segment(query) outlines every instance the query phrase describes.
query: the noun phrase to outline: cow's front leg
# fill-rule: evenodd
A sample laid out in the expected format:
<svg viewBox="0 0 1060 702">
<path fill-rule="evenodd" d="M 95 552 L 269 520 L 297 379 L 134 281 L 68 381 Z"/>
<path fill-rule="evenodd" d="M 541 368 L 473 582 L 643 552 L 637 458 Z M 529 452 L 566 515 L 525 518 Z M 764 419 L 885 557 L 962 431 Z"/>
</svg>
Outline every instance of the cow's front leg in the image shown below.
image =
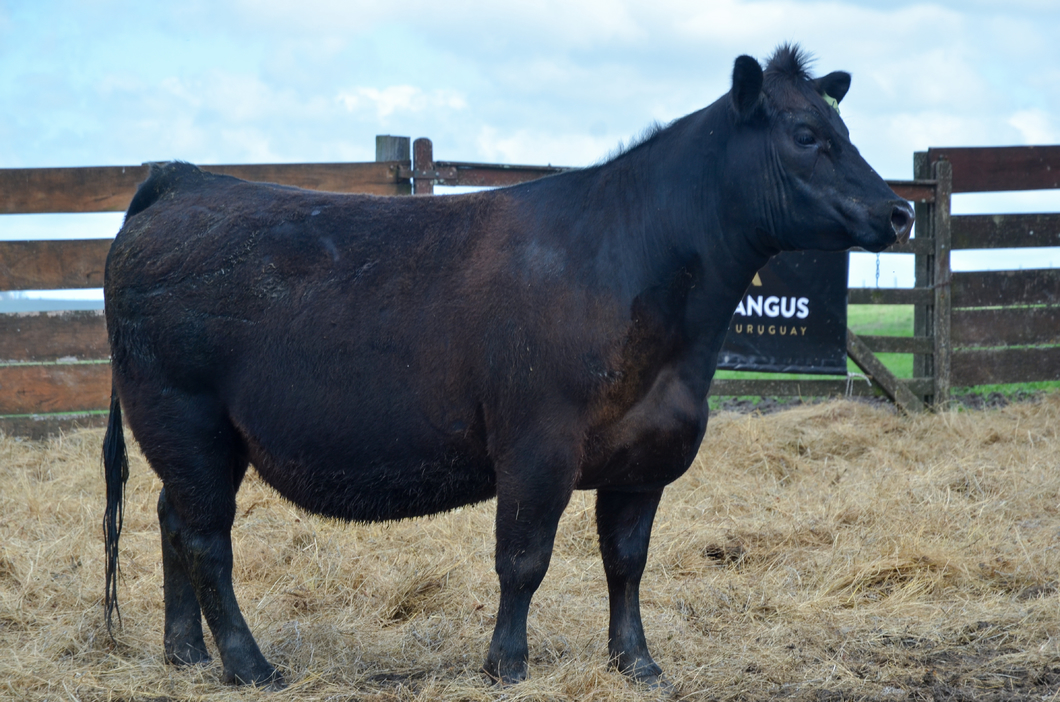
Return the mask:
<svg viewBox="0 0 1060 702">
<path fill-rule="evenodd" d="M 492 679 L 502 684 L 516 683 L 526 678 L 528 669 L 527 618 L 531 598 L 543 579 L 549 564 L 559 520 L 572 494 L 575 468 L 573 462 L 554 456 L 535 463 L 524 464 L 516 474 L 499 474 L 496 525 L 496 544 L 495 565 L 500 583 L 500 600 L 495 629 L 483 671 Z"/>
<path fill-rule="evenodd" d="M 597 493 L 596 515 L 602 558 L 609 592 L 610 616 L 608 645 L 611 665 L 635 680 L 652 685 L 666 686 L 661 669 L 654 661 L 648 650 L 641 618 L 639 596 L 640 582 L 645 566 L 653 521 L 663 490 L 644 492 L 611 491 L 600 489 Z"/>
</svg>

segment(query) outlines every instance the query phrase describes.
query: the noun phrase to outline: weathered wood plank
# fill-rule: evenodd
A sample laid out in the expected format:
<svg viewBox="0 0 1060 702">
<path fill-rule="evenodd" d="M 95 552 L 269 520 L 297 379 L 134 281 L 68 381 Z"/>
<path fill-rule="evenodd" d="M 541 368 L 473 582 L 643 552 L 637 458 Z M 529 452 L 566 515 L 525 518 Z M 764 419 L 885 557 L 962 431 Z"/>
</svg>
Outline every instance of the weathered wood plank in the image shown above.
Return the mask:
<svg viewBox="0 0 1060 702">
<path fill-rule="evenodd" d="M 14 365 L 0 367 L 0 415 L 17 414 L 41 414 L 55 412 L 74 412 L 104 409 L 108 408 L 111 389 L 111 369 L 108 363 L 80 364 Z"/>
<path fill-rule="evenodd" d="M 918 304 L 931 304 L 934 299 L 934 292 L 930 289 L 906 288 L 848 288 L 848 304 L 890 304 L 895 305 Z"/>
<path fill-rule="evenodd" d="M 895 243 L 880 253 L 893 253 L 920 254 L 933 253 L 935 244 L 934 240 L 930 238 L 917 237 L 903 243 Z M 849 250 L 856 252 L 868 252 L 860 247 L 853 247 Z"/>
<path fill-rule="evenodd" d="M 72 432 L 84 428 L 96 428 L 105 426 L 108 419 L 108 414 L 51 415 L 34 415 L 18 417 L 0 417 L 0 434 L 9 437 L 18 437 L 37 440 Z"/>
<path fill-rule="evenodd" d="M 1060 380 L 1060 347 L 988 349 L 959 349 L 954 351 L 952 366 L 952 387 L 990 384 Z"/>
<path fill-rule="evenodd" d="M 859 335 L 860 339 L 875 353 L 896 353 L 931 354 L 934 350 L 934 339 L 930 337 L 906 337 L 875 335 Z"/>
<path fill-rule="evenodd" d="M 934 285 L 934 217 L 932 213 L 934 203 L 914 203 L 916 222 L 916 238 L 931 241 L 933 247 L 928 251 L 917 254 L 914 258 L 914 288 L 929 289 Z M 914 337 L 933 337 L 934 299 L 927 303 L 914 305 Z M 930 354 L 918 354 L 913 357 L 913 374 L 917 377 L 934 377 L 934 357 L 933 348 Z M 927 179 L 933 175 L 927 152 L 914 152 L 913 157 L 913 174 L 916 179 Z M 930 395 L 922 398 L 929 404 L 935 400 Z"/>
<path fill-rule="evenodd" d="M 819 379 L 805 380 L 767 380 L 715 379 L 711 385 L 710 396 L 786 396 L 811 397 L 835 397 L 847 395 L 848 381 Z M 933 393 L 933 378 L 917 378 L 900 380 L 915 394 L 921 396 Z M 858 396 L 880 395 L 878 390 L 862 380 L 855 378 L 850 383 L 850 394 Z"/>
<path fill-rule="evenodd" d="M 529 181 L 574 169 L 570 167 L 555 166 L 492 164 L 451 161 L 433 161 L 433 167 L 441 172 L 448 172 L 450 175 L 435 182 L 441 185 L 457 186 L 501 187 Z M 888 184 L 901 198 L 915 202 L 935 202 L 935 182 L 930 180 L 916 181 L 888 181 Z M 402 175 L 412 175 L 403 171 Z"/>
<path fill-rule="evenodd" d="M 465 162 L 444 162 L 436 161 L 433 166 L 439 170 L 455 168 L 455 177 L 438 182 L 443 185 L 450 185 L 488 187 L 501 187 L 525 182 L 572 169 L 564 167 L 523 165 L 488 164 Z"/>
<path fill-rule="evenodd" d="M 0 362 L 31 362 L 54 361 L 61 359 L 92 360 L 109 358 L 109 347 L 103 310 L 82 311 L 0 314 Z"/>
<path fill-rule="evenodd" d="M 991 347 L 1054 344 L 1060 344 L 1060 306 L 1023 308 L 1017 307 L 986 309 L 957 309 L 953 311 L 953 324 L 952 334 L 954 347 Z"/>
<path fill-rule="evenodd" d="M 148 171 L 147 165 L 136 166 L 0 169 L 0 214 L 125 211 L 139 183 L 146 179 Z"/>
<path fill-rule="evenodd" d="M 810 380 L 754 380 L 732 379 L 714 379 L 709 394 L 713 396 L 753 396 L 776 397 L 792 396 L 801 397 L 833 397 L 844 396 L 847 392 L 847 382 L 843 380 L 814 379 Z M 875 395 L 879 392 L 864 382 L 854 382 L 851 386 L 851 395 Z"/>
<path fill-rule="evenodd" d="M 0 242 L 0 290 L 91 288 L 102 288 L 106 258 L 112 239 L 90 239 L 83 240 L 12 241 Z"/>
<path fill-rule="evenodd" d="M 1060 246 L 1060 214 L 1054 213 L 1040 214 L 982 215 L 965 215 L 952 217 L 952 245 L 953 249 L 1043 247 Z"/>
<path fill-rule="evenodd" d="M 951 278 L 951 212 L 952 190 L 952 164 L 947 161 L 939 161 L 934 164 L 934 174 L 937 181 L 937 201 L 933 208 L 933 237 L 936 243 L 934 256 L 935 276 L 934 324 L 933 335 L 935 341 L 934 360 L 935 394 L 931 401 L 934 405 L 944 407 L 948 405 L 952 363 L 951 317 L 952 309 L 952 291 L 949 285 L 938 284 Z"/>
<path fill-rule="evenodd" d="M 232 165 L 202 165 L 202 169 L 210 172 L 234 176 L 245 180 L 276 183 L 297 187 L 331 192 L 376 194 L 381 195 L 400 195 L 408 192 L 406 183 L 399 179 L 398 172 L 402 162 L 365 162 L 361 163 L 258 164 Z"/>
<path fill-rule="evenodd" d="M 941 148 L 928 149 L 929 159 L 933 163 L 943 159 L 947 160 L 953 165 L 953 193 L 1048 189 L 1060 188 L 1060 145 L 1044 146 Z"/>
<path fill-rule="evenodd" d="M 904 199 L 914 203 L 931 203 L 935 201 L 936 197 L 936 185 L 934 180 L 915 180 L 913 181 L 887 181 L 889 185 L 895 193 Z"/>
<path fill-rule="evenodd" d="M 847 329 L 847 351 L 849 356 L 862 371 L 868 375 L 884 390 L 885 394 L 901 408 L 907 412 L 923 412 L 925 408 L 923 402 L 885 366 L 859 338 L 855 333 Z"/>
<path fill-rule="evenodd" d="M 59 213 L 125 211 L 139 183 L 147 177 L 148 166 L 126 166 L 19 169 L 0 169 L 0 214 L 33 213 Z M 336 192 L 355 192 L 385 195 L 397 195 L 407 191 L 407 186 L 398 176 L 400 162 L 358 163 L 203 165 L 199 167 L 211 172 L 230 175 L 247 180 L 279 183 L 299 187 Z"/>
<path fill-rule="evenodd" d="M 968 307 L 989 307 L 1031 305 L 1039 304 L 1054 305 L 1060 304 L 1060 268 L 1039 270 L 962 272 L 952 273 L 953 308 Z"/>
</svg>

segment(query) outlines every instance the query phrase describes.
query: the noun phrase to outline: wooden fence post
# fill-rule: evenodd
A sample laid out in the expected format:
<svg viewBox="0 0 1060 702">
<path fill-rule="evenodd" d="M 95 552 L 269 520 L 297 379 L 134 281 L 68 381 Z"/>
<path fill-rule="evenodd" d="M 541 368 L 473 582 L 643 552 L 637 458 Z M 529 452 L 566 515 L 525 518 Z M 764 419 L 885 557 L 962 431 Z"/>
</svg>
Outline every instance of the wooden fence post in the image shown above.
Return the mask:
<svg viewBox="0 0 1060 702">
<path fill-rule="evenodd" d="M 410 137 L 383 135 L 376 135 L 376 149 L 375 162 L 400 162 L 406 167 L 411 167 Z M 398 188 L 399 194 L 407 195 L 412 193 L 412 182 L 407 178 L 403 177 L 405 173 L 399 172 Z"/>
<path fill-rule="evenodd" d="M 376 149 L 375 162 L 382 162 L 397 161 L 404 162 L 410 162 L 410 138 L 406 137 L 386 135 L 376 135 Z"/>
<path fill-rule="evenodd" d="M 952 295 L 951 286 L 952 275 L 950 258 L 951 246 L 951 232 L 950 221 L 952 186 L 952 166 L 947 160 L 939 160 L 934 166 L 934 176 L 937 181 L 935 202 L 933 210 L 934 250 L 934 337 L 935 341 L 934 364 L 935 391 L 934 403 L 938 409 L 945 409 L 949 403 L 952 351 L 951 318 Z"/>
<path fill-rule="evenodd" d="M 434 181 L 437 176 L 434 172 L 435 168 L 433 157 L 433 145 L 430 139 L 424 138 L 417 138 L 413 145 L 413 195 L 433 195 Z"/>
<path fill-rule="evenodd" d="M 914 288 L 930 289 L 934 282 L 934 246 L 932 245 L 929 253 L 916 253 L 914 261 Z M 915 215 L 915 235 L 917 240 L 933 242 L 933 221 L 934 203 L 918 201 L 914 203 Z M 914 304 L 914 328 L 913 333 L 915 337 L 934 337 L 934 299 L 929 304 Z M 913 377 L 918 378 L 934 378 L 934 354 L 913 354 Z M 915 152 L 913 159 L 913 176 L 915 180 L 930 180 L 933 176 L 928 152 Z M 929 406 L 934 403 L 934 391 L 929 394 L 922 396 L 921 400 Z"/>
</svg>

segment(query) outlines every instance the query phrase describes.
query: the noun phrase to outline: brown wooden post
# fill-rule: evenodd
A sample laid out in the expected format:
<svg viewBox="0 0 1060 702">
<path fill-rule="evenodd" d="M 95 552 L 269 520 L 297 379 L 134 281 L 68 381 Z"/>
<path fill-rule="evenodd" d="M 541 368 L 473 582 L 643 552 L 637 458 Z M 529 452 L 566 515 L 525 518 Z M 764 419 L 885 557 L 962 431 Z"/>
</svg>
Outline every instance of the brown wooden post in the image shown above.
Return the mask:
<svg viewBox="0 0 1060 702">
<path fill-rule="evenodd" d="M 410 137 L 385 135 L 376 135 L 376 149 L 375 162 L 400 162 L 405 169 L 411 168 Z M 412 182 L 405 175 L 404 169 L 399 173 L 398 182 L 398 194 L 409 195 L 412 191 Z"/>
<path fill-rule="evenodd" d="M 934 246 L 932 242 L 928 252 L 916 253 L 914 261 L 914 288 L 930 289 L 934 282 Z M 915 234 L 918 241 L 933 241 L 933 214 L 935 203 L 914 202 L 916 221 Z M 929 304 L 914 304 L 914 337 L 934 337 L 934 298 Z M 913 354 L 913 377 L 918 378 L 934 378 L 934 355 L 930 354 Z M 932 178 L 932 170 L 928 152 L 915 152 L 913 158 L 913 177 L 917 180 L 928 180 Z M 922 401 L 929 405 L 934 403 L 934 392 L 921 397 Z"/>
<path fill-rule="evenodd" d="M 433 145 L 430 139 L 424 138 L 417 138 L 413 144 L 413 195 L 433 195 L 435 168 L 433 157 Z"/>
<path fill-rule="evenodd" d="M 952 299 L 951 283 L 952 275 L 950 262 L 951 236 L 950 218 L 952 189 L 952 166 L 947 160 L 940 160 L 934 166 L 934 176 L 937 181 L 936 200 L 934 204 L 933 223 L 935 244 L 934 279 L 935 302 L 934 307 L 934 334 L 935 342 L 934 365 L 935 388 L 934 405 L 940 409 L 945 409 L 949 403 L 952 350 L 951 325 Z"/>
</svg>

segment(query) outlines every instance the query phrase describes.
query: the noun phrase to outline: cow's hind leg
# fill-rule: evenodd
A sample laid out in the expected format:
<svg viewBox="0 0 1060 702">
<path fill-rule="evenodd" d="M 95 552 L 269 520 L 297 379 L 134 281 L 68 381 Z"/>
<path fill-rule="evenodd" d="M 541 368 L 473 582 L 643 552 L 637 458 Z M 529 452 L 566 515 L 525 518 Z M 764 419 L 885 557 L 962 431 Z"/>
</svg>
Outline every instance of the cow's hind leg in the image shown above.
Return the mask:
<svg viewBox="0 0 1060 702">
<path fill-rule="evenodd" d="M 198 662 L 206 655 L 199 612 L 211 630 L 223 664 L 225 682 L 238 684 L 281 685 L 282 677 L 264 658 L 239 608 L 233 588 L 231 531 L 236 509 L 235 494 L 248 466 L 244 444 L 224 415 L 206 398 L 179 398 L 173 392 L 163 401 L 155 400 L 155 409 L 168 409 L 166 425 L 132 424 L 145 454 L 165 486 L 158 506 L 163 543 L 164 591 L 166 603 L 165 651 L 167 658 L 176 662 Z"/>
<path fill-rule="evenodd" d="M 661 670 L 649 653 L 641 618 L 639 596 L 640 582 L 645 566 L 653 521 L 663 490 L 644 492 L 608 490 L 599 489 L 597 493 L 596 513 L 601 552 L 609 591 L 610 617 L 608 645 L 611 664 L 629 677 L 648 684 L 666 686 Z"/>
<path fill-rule="evenodd" d="M 184 525 L 174 509 L 169 506 L 164 487 L 159 495 L 158 512 L 160 526 L 163 569 L 163 587 L 165 610 L 164 652 L 167 663 L 178 665 L 206 664 L 211 660 L 206 648 L 203 633 L 201 612 L 194 588 L 183 563 L 187 559 L 180 556 L 177 549 L 182 547 L 181 535 L 184 531 Z"/>
</svg>

